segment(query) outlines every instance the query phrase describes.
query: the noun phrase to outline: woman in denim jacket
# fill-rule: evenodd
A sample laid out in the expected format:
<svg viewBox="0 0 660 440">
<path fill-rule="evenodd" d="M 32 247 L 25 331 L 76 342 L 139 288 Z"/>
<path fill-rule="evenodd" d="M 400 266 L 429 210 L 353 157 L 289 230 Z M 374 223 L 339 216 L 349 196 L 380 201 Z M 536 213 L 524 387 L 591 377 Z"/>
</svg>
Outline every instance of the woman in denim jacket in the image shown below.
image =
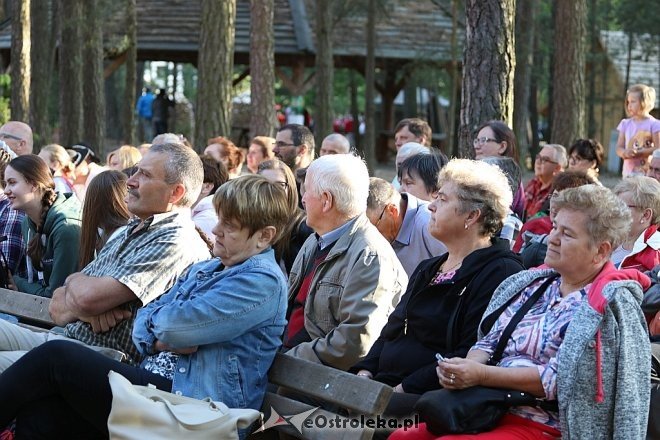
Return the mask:
<svg viewBox="0 0 660 440">
<path fill-rule="evenodd" d="M 286 298 L 286 281 L 275 260 L 271 246 L 277 239 L 289 216 L 284 189 L 260 176 L 252 175 L 238 178 L 220 187 L 213 200 L 218 214 L 218 223 L 215 228 L 214 259 L 193 265 L 170 291 L 138 311 L 133 330 L 133 340 L 139 351 L 147 356 L 141 367 L 134 367 L 111 360 L 79 344 L 66 341 L 51 341 L 31 351 L 0 376 L 0 428 L 17 419 L 16 433 L 19 438 L 108 438 L 107 421 L 113 399 L 107 377 L 110 370 L 120 373 L 134 384 L 143 385 L 150 383 L 160 389 L 195 398 L 210 397 L 237 408 L 260 408 L 267 384 L 267 372 L 278 349 L 285 324 Z"/>
</svg>

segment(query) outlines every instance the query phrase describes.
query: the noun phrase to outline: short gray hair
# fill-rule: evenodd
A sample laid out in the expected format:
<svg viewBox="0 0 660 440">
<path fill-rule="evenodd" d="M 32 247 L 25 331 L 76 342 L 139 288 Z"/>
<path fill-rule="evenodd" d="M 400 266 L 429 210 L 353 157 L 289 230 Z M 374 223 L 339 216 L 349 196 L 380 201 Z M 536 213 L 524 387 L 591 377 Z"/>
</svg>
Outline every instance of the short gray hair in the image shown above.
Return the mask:
<svg viewBox="0 0 660 440">
<path fill-rule="evenodd" d="M 191 148 L 179 143 L 164 143 L 151 145 L 150 152 L 165 154 L 169 157 L 165 164 L 165 182 L 171 185 L 181 183 L 185 189 L 185 193 L 179 202 L 177 206 L 190 207 L 196 201 L 201 191 L 204 174 L 202 161 L 197 154 Z"/>
<path fill-rule="evenodd" d="M 371 177 L 369 187 L 369 195 L 367 201 L 367 210 L 381 210 L 388 204 L 394 204 L 398 206 L 401 199 L 400 193 L 394 188 L 392 184 L 381 178 Z"/>
<path fill-rule="evenodd" d="M 338 133 L 332 133 L 324 138 L 322 142 L 323 143 L 327 141 L 331 143 L 339 144 L 343 150 L 344 150 L 342 154 L 346 154 L 350 152 L 351 146 L 349 140 L 344 136 Z"/>
<path fill-rule="evenodd" d="M 565 147 L 559 144 L 546 144 L 542 147 L 548 147 L 553 149 L 554 151 L 555 160 L 563 169 L 567 168 L 568 164 L 568 159 L 567 152 Z"/>
<path fill-rule="evenodd" d="M 426 146 L 416 142 L 409 142 L 402 145 L 397 152 L 397 156 L 406 156 L 406 157 L 418 154 L 430 154 L 431 150 Z"/>
<path fill-rule="evenodd" d="M 660 223 L 660 182 L 653 178 L 644 176 L 630 176 L 620 181 L 612 191 L 618 196 L 625 192 L 630 193 L 633 203 L 642 210 L 647 209 L 652 209 L 652 224 L 656 225 Z"/>
<path fill-rule="evenodd" d="M 552 199 L 553 209 L 558 212 L 563 209 L 584 213 L 588 218 L 586 225 L 591 245 L 597 245 L 606 241 L 610 242 L 613 250 L 618 248 L 627 238 L 632 221 L 630 211 L 623 201 L 607 188 L 591 184 L 563 190 Z"/>
<path fill-rule="evenodd" d="M 513 197 L 507 177 L 499 167 L 484 162 L 467 159 L 453 159 L 440 171 L 438 182 L 440 189 L 447 183 L 454 183 L 457 191 L 456 195 L 461 203 L 462 212 L 469 212 L 477 209 L 481 211 L 481 215 L 479 219 L 481 232 L 485 236 L 493 236 L 502 228 L 504 220 L 509 212 Z"/>
<path fill-rule="evenodd" d="M 369 190 L 369 174 L 365 162 L 360 158 L 351 154 L 339 154 L 320 157 L 312 162 L 307 170 L 306 179 L 310 181 L 310 191 L 316 195 L 320 195 L 325 190 L 332 194 L 337 211 L 345 215 L 351 217 L 364 213 L 366 209 Z"/>
<path fill-rule="evenodd" d="M 515 195 L 520 186 L 522 178 L 522 173 L 520 168 L 516 161 L 512 158 L 507 156 L 491 156 L 482 158 L 481 160 L 492 165 L 498 166 L 503 171 L 507 178 L 513 195 Z"/>
</svg>

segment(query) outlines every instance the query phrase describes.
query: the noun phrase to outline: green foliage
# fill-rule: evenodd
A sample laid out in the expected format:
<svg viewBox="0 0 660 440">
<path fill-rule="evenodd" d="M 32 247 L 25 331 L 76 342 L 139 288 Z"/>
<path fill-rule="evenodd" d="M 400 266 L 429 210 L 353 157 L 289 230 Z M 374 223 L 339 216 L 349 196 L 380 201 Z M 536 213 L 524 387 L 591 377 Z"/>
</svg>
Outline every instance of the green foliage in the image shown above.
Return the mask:
<svg viewBox="0 0 660 440">
<path fill-rule="evenodd" d="M 11 79 L 9 74 L 0 74 L 0 126 L 10 120 L 10 91 Z"/>
<path fill-rule="evenodd" d="M 657 25 L 660 20 L 660 8 L 657 2 L 651 2 L 639 0 L 611 0 L 614 19 L 612 24 L 620 26 L 622 30 L 629 32 L 656 35 L 660 35 L 660 27 Z"/>
</svg>

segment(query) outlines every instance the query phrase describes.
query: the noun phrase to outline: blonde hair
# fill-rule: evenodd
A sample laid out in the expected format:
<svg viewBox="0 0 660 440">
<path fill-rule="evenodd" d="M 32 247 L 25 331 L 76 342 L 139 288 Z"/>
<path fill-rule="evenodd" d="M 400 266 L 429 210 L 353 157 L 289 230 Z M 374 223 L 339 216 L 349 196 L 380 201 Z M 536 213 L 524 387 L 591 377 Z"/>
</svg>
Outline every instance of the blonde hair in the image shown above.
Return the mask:
<svg viewBox="0 0 660 440">
<path fill-rule="evenodd" d="M 624 179 L 617 184 L 613 191 L 617 196 L 626 192 L 630 193 L 632 201 L 637 207 L 643 210 L 648 209 L 652 209 L 652 224 L 657 225 L 660 221 L 660 182 L 653 178 L 644 176 L 631 176 Z"/>
<path fill-rule="evenodd" d="M 115 155 L 119 158 L 121 169 L 126 169 L 131 167 L 137 164 L 141 160 L 142 156 L 138 149 L 130 145 L 124 145 L 109 154 L 107 160 L 108 165 L 110 165 L 111 160 Z"/>
<path fill-rule="evenodd" d="M 460 200 L 463 213 L 479 209 L 481 213 L 479 220 L 481 224 L 481 233 L 486 236 L 493 236 L 502 228 L 504 220 L 508 214 L 513 197 L 507 177 L 498 166 L 489 164 L 485 162 L 466 159 L 452 159 L 440 172 L 438 179 L 439 188 L 449 183 L 453 183 L 456 187 L 456 196 Z"/>
<path fill-rule="evenodd" d="M 649 113 L 655 106 L 656 96 L 656 92 L 654 88 L 643 84 L 636 84 L 629 87 L 626 93 L 626 97 L 625 102 L 627 105 L 628 95 L 631 93 L 638 93 L 639 98 L 642 109 L 645 113 Z"/>
<path fill-rule="evenodd" d="M 67 151 L 63 146 L 56 144 L 49 144 L 41 148 L 41 151 L 49 152 L 50 160 L 55 162 L 59 164 L 61 169 L 64 174 L 72 174 L 75 169 L 75 164 L 71 161 L 71 157 Z"/>
<path fill-rule="evenodd" d="M 256 232 L 268 226 L 275 226 L 276 234 L 271 244 L 276 243 L 289 219 L 290 211 L 285 190 L 279 185 L 272 183 L 263 176 L 254 174 L 241 176 L 227 182 L 218 188 L 213 198 L 213 204 L 217 212 L 228 220 L 237 222 L 243 228 L 247 228 L 251 237 Z"/>
<path fill-rule="evenodd" d="M 586 222 L 586 227 L 589 237 L 590 243 L 595 246 L 607 240 L 614 250 L 627 239 L 632 220 L 630 211 L 623 201 L 607 188 L 596 185 L 584 185 L 574 188 L 569 188 L 561 191 L 552 199 L 553 209 L 558 212 L 562 209 L 567 209 L 571 211 L 584 213 L 588 218 Z"/>
</svg>

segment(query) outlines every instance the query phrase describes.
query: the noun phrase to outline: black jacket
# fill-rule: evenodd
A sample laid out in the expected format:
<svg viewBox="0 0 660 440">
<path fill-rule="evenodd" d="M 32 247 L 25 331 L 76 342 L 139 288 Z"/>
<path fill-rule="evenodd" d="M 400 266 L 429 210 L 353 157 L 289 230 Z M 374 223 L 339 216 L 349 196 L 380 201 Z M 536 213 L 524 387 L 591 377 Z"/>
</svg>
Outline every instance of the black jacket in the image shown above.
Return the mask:
<svg viewBox="0 0 660 440">
<path fill-rule="evenodd" d="M 453 279 L 429 286 L 440 265 L 446 260 L 447 254 L 422 261 L 412 275 L 406 292 L 381 332 L 380 336 L 364 359 L 353 367 L 351 371 L 368 370 L 374 375 L 374 379 L 392 386 L 402 383 L 405 392 L 419 394 L 440 387 L 435 369 L 436 365 L 435 353 L 439 352 L 447 358 L 465 356 L 477 339 L 478 325 L 494 291 L 504 279 L 524 269 L 519 257 L 509 250 L 509 241 L 494 238 L 490 247 L 476 251 L 466 257 Z"/>
</svg>

